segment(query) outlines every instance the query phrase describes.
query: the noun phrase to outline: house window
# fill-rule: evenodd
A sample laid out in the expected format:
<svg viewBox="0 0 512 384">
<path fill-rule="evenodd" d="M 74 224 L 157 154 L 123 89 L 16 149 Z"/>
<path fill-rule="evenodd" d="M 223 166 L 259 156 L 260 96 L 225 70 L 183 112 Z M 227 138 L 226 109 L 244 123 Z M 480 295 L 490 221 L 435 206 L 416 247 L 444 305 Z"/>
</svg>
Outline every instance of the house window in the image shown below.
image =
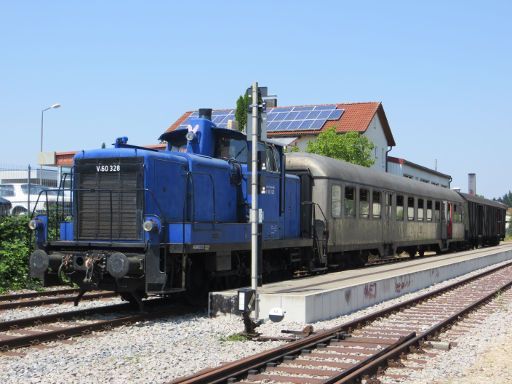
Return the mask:
<svg viewBox="0 0 512 384">
<path fill-rule="evenodd" d="M 344 204 L 345 212 L 345 216 L 350 217 L 355 217 L 355 191 L 354 187 L 345 186 L 345 195 Z"/>
<path fill-rule="evenodd" d="M 423 221 L 424 219 L 424 200 L 422 199 L 418 199 L 418 219 L 419 221 Z"/>
<path fill-rule="evenodd" d="M 408 197 L 408 219 L 409 221 L 413 221 L 415 218 L 415 212 L 414 201 L 414 197 Z"/>
<path fill-rule="evenodd" d="M 399 221 L 403 221 L 404 217 L 404 196 L 400 195 L 397 195 L 396 198 L 396 220 Z"/>
<path fill-rule="evenodd" d="M 375 219 L 380 219 L 381 217 L 381 192 L 377 191 L 373 191 L 372 198 L 373 198 L 372 209 L 372 217 Z"/>
<path fill-rule="evenodd" d="M 331 194 L 331 206 L 332 216 L 335 217 L 340 217 L 341 215 L 341 186 L 337 185 L 333 185 L 332 187 Z"/>
<path fill-rule="evenodd" d="M 369 198 L 369 191 L 365 189 L 360 189 L 359 192 L 359 207 L 360 217 L 365 218 L 369 218 L 369 205 L 370 207 Z"/>
</svg>

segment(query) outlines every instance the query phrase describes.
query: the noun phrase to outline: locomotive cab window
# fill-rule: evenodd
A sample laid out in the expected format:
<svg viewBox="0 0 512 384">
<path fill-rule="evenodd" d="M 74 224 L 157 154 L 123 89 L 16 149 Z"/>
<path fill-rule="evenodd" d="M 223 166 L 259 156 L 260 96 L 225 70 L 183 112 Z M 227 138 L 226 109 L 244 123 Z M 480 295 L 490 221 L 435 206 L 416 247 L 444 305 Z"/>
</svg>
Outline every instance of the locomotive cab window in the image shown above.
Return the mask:
<svg viewBox="0 0 512 384">
<path fill-rule="evenodd" d="M 408 197 L 407 204 L 408 219 L 409 221 L 413 221 L 415 218 L 415 212 L 414 201 L 414 197 Z"/>
<path fill-rule="evenodd" d="M 265 145 L 266 161 L 266 170 L 270 172 L 279 172 L 279 169 L 277 165 L 278 163 L 276 160 L 273 146 L 267 145 Z"/>
<path fill-rule="evenodd" d="M 346 186 L 345 189 L 344 207 L 345 211 L 344 212 L 346 217 L 355 217 L 355 189 L 354 187 Z"/>
<path fill-rule="evenodd" d="M 360 217 L 365 218 L 369 218 L 369 209 L 370 205 L 369 200 L 369 191 L 365 189 L 360 189 L 359 192 L 359 207 Z"/>
<path fill-rule="evenodd" d="M 218 158 L 229 159 L 234 159 L 241 163 L 247 163 L 247 156 L 248 150 L 246 141 L 218 134 L 215 139 L 214 157 Z"/>
<path fill-rule="evenodd" d="M 426 219 L 428 221 L 432 221 L 432 202 L 431 200 L 427 200 L 427 204 Z"/>
<path fill-rule="evenodd" d="M 381 217 L 381 192 L 377 191 L 373 191 L 372 196 L 372 217 L 375 219 L 380 219 Z"/>
<path fill-rule="evenodd" d="M 333 185 L 331 189 L 331 208 L 332 216 L 335 217 L 340 217 L 341 215 L 341 186 L 339 185 Z"/>
<path fill-rule="evenodd" d="M 424 199 L 418 199 L 418 206 L 417 211 L 418 221 L 423 221 L 424 219 Z"/>
<path fill-rule="evenodd" d="M 175 152 L 186 152 L 187 146 L 187 140 L 185 134 L 186 133 L 184 130 L 183 134 L 180 134 L 176 133 L 176 134 L 173 138 L 168 144 L 170 151 Z"/>
<path fill-rule="evenodd" d="M 397 195 L 396 198 L 396 220 L 399 221 L 403 221 L 404 217 L 404 196 L 400 195 Z"/>
</svg>

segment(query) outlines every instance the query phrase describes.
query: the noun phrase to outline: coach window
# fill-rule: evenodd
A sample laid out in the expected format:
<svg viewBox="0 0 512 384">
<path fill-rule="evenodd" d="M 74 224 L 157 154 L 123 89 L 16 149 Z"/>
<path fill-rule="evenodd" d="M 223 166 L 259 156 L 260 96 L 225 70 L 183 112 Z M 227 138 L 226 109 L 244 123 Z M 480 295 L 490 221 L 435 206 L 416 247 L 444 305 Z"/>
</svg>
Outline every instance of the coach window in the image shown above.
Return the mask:
<svg viewBox="0 0 512 384">
<path fill-rule="evenodd" d="M 369 218 L 369 210 L 370 206 L 369 199 L 369 191 L 366 189 L 360 189 L 359 192 L 359 207 L 360 217 L 365 218 Z"/>
<path fill-rule="evenodd" d="M 439 222 L 440 220 L 440 203 L 439 201 L 435 201 L 434 221 Z"/>
<path fill-rule="evenodd" d="M 380 219 L 381 217 L 381 192 L 377 191 L 373 191 L 372 194 L 373 201 L 372 206 L 372 217 L 375 219 Z"/>
<path fill-rule="evenodd" d="M 453 221 L 457 223 L 461 222 L 461 210 L 459 205 L 453 204 Z"/>
<path fill-rule="evenodd" d="M 431 200 L 427 200 L 427 208 L 426 217 L 427 221 L 432 221 L 432 202 Z"/>
<path fill-rule="evenodd" d="M 392 193 L 387 193 L 386 196 L 386 209 L 387 219 L 390 220 L 392 216 L 393 195 Z"/>
<path fill-rule="evenodd" d="M 408 205 L 407 211 L 408 213 L 408 219 L 409 221 L 413 221 L 415 218 L 415 212 L 414 201 L 414 197 L 408 197 L 407 205 Z"/>
<path fill-rule="evenodd" d="M 424 200 L 422 199 L 418 199 L 418 214 L 417 212 L 418 217 L 418 221 L 423 221 L 424 219 Z"/>
<path fill-rule="evenodd" d="M 396 220 L 399 221 L 403 221 L 404 217 L 404 196 L 400 195 L 397 195 L 396 198 Z"/>
<path fill-rule="evenodd" d="M 346 186 L 345 189 L 345 197 L 344 202 L 345 216 L 351 217 L 355 217 L 355 189 L 354 187 Z"/>
<path fill-rule="evenodd" d="M 341 215 L 341 186 L 339 185 L 332 185 L 332 191 L 331 189 L 332 194 L 331 205 L 332 216 L 335 217 L 340 217 Z"/>
</svg>

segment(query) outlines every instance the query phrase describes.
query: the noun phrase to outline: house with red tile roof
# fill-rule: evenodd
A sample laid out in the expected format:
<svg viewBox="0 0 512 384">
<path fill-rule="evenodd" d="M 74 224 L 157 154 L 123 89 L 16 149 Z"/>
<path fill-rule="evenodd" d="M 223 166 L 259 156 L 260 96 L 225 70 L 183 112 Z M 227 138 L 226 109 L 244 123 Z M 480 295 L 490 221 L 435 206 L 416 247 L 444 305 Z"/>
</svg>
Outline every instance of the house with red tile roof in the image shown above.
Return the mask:
<svg viewBox="0 0 512 384">
<path fill-rule="evenodd" d="M 315 139 L 322 132 L 333 126 L 339 134 L 353 131 L 358 132 L 368 137 L 375 146 L 374 151 L 375 162 L 373 168 L 386 171 L 386 165 L 387 153 L 396 145 L 381 102 L 361 102 L 359 103 L 347 103 L 312 105 L 288 106 L 273 107 L 267 111 L 267 137 L 287 146 L 296 146 L 301 150 L 305 150 L 308 142 Z M 220 123 L 226 126 L 230 125 L 226 119 L 233 116 L 233 110 L 214 110 L 214 123 Z M 187 119 L 193 115 L 194 111 L 187 111 L 180 118 L 170 125 L 167 131 L 172 131 L 187 124 Z M 335 111 L 333 118 L 329 118 L 329 113 Z M 219 118 L 216 122 L 215 116 Z"/>
</svg>

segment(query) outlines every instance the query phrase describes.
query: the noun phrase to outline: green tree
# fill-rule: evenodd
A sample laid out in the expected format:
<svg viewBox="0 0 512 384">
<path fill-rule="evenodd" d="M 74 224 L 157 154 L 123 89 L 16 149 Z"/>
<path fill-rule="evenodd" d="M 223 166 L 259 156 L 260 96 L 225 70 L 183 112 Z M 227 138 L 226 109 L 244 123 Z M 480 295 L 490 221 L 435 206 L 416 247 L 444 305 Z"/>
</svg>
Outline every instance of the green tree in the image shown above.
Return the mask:
<svg viewBox="0 0 512 384">
<path fill-rule="evenodd" d="M 346 161 L 352 163 L 368 167 L 374 164 L 375 160 L 373 159 L 372 152 L 374 148 L 374 144 L 366 137 L 356 132 L 349 132 L 342 134 L 337 134 L 334 127 L 332 127 L 318 135 L 317 139 L 312 141 L 308 142 L 306 150 L 308 152 Z"/>
<path fill-rule="evenodd" d="M 247 111 L 250 104 L 250 99 L 249 95 L 245 94 L 244 96 L 240 96 L 238 99 L 236 103 L 235 120 L 236 120 L 238 124 L 238 129 L 243 132 L 246 128 L 247 124 Z"/>
<path fill-rule="evenodd" d="M 509 191 L 509 192 L 505 194 L 497 199 L 496 200 L 508 206 L 508 207 L 512 207 L 512 191 Z"/>
<path fill-rule="evenodd" d="M 28 227 L 29 215 L 23 216 L 9 216 L 0 218 L 0 292 L 11 289 L 32 288 L 36 286 L 33 280 L 28 277 L 28 261 L 30 253 L 32 249 L 31 233 Z"/>
</svg>

